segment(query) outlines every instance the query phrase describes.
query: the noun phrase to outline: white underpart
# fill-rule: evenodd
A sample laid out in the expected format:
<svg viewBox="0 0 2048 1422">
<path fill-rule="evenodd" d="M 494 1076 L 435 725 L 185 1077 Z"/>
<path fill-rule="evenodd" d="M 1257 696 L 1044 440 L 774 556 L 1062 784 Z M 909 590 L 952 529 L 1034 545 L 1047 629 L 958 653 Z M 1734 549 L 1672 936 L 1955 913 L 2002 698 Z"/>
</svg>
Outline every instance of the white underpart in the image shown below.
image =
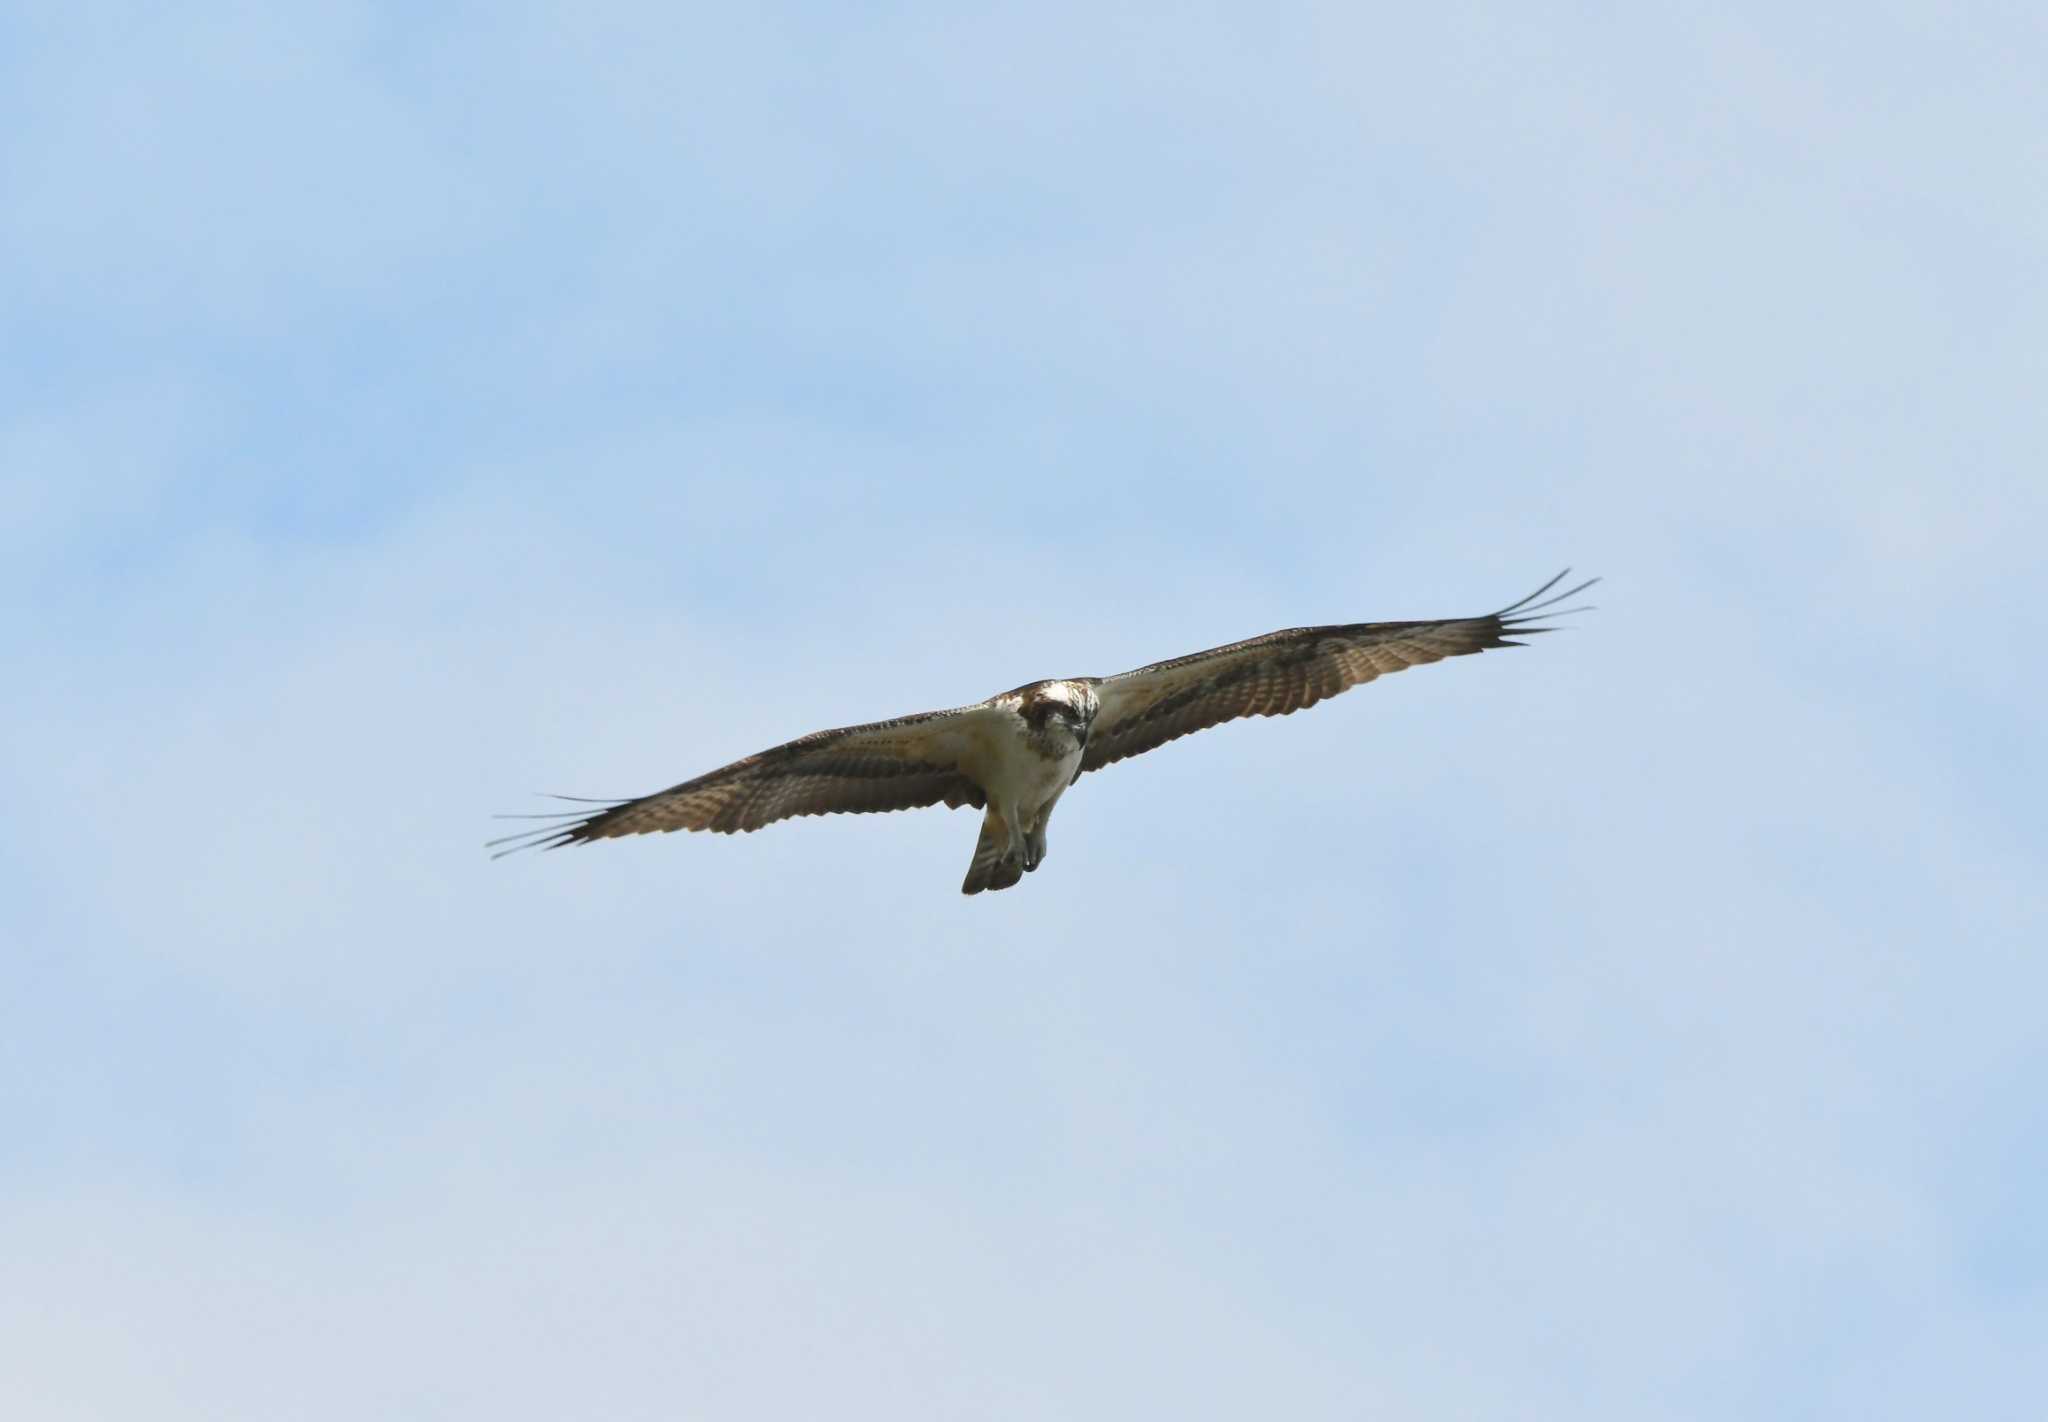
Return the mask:
<svg viewBox="0 0 2048 1422">
<path fill-rule="evenodd" d="M 1025 739 L 1019 719 L 1020 733 L 997 740 L 985 785 L 991 801 L 1008 825 L 1012 852 L 1021 852 L 1024 836 L 1037 827 L 1072 780 L 1083 755 L 1078 744 L 1057 759 L 1047 759 Z"/>
<path fill-rule="evenodd" d="M 1051 722 L 1061 753 L 1050 757 L 1042 751 L 1046 740 L 1032 732 L 1011 698 L 1003 697 L 991 705 L 997 716 L 980 743 L 977 771 L 990 802 L 1008 827 L 1010 854 L 1022 854 L 1026 837 L 1040 826 L 1078 771 L 1083 752 L 1080 743 L 1058 722 Z M 1068 699 L 1083 706 L 1093 698 L 1086 687 L 1076 687 Z"/>
</svg>

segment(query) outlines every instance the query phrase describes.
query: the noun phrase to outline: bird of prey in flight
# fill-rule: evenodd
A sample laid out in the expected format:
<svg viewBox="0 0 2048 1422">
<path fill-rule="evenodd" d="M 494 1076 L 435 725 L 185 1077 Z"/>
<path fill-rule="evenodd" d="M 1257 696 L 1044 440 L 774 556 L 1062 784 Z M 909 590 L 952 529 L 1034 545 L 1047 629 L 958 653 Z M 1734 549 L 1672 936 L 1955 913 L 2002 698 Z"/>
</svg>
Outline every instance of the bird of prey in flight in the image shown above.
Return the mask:
<svg viewBox="0 0 2048 1422">
<path fill-rule="evenodd" d="M 1197 731 L 1242 717 L 1286 715 L 1386 674 L 1451 657 L 1519 644 L 1517 637 L 1554 630 L 1536 623 L 1588 609 L 1558 607 L 1598 579 L 1552 594 L 1565 572 L 1528 596 L 1492 614 L 1462 618 L 1332 625 L 1283 630 L 1108 676 L 1032 682 L 975 704 L 806 735 L 653 794 L 619 801 L 578 801 L 599 808 L 532 817 L 548 824 L 490 842 L 501 854 L 675 829 L 745 832 L 794 816 L 890 811 L 937 805 L 983 809 L 982 827 L 962 889 L 968 895 L 1011 887 L 1045 860 L 1047 821 L 1064 791 L 1085 774 Z"/>
</svg>

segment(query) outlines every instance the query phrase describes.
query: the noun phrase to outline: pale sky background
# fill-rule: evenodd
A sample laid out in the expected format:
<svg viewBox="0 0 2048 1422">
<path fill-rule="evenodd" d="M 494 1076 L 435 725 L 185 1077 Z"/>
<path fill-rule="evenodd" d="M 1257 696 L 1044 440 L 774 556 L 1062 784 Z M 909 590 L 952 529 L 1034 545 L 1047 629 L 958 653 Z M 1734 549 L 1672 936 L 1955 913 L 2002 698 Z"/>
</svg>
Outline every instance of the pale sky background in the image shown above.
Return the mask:
<svg viewBox="0 0 2048 1422">
<path fill-rule="evenodd" d="M 0 792 L 0 1414 L 12 1419 L 2029 1418 L 2048 1386 L 2048 924 L 2040 656 L 2048 511 L 2048 24 L 2039 5 L 110 5 L 0 4 Z M 746 838 L 668 837 L 489 863 L 479 845 L 537 791 L 638 794 L 811 729 L 966 701 L 1038 676 L 1103 673 L 1287 624 L 1484 612 L 1569 564 L 1608 578 L 1575 632 L 1387 680 L 1298 717 L 1230 726 L 1084 780 L 1061 806 L 1047 867 L 1011 893 L 962 899 L 972 812 L 801 821 Z"/>
</svg>

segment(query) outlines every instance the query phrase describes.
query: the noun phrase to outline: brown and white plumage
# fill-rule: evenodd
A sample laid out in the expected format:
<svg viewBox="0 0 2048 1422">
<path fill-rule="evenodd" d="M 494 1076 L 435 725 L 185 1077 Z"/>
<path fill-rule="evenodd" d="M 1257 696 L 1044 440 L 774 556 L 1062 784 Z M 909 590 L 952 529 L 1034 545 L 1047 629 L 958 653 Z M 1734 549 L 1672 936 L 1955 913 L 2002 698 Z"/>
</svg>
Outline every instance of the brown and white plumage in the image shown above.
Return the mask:
<svg viewBox="0 0 2048 1422">
<path fill-rule="evenodd" d="M 1584 609 L 1545 610 L 1591 586 L 1595 578 L 1542 602 L 1536 601 L 1566 575 L 1562 573 L 1532 595 L 1496 613 L 1459 619 L 1351 624 L 1288 629 L 1153 664 L 1098 681 L 1102 710 L 1091 736 L 1081 769 L 1093 771 L 1200 730 L 1242 717 L 1286 715 L 1387 674 L 1451 657 L 1520 644 L 1514 637 L 1554 630 L 1532 624 L 1538 615 L 1559 616 Z"/>
<path fill-rule="evenodd" d="M 1584 609 L 1557 607 L 1598 579 L 1546 597 L 1565 575 L 1561 573 L 1533 594 L 1493 614 L 1455 619 L 1334 625 L 1283 630 L 1106 677 L 1032 683 L 972 705 L 806 735 L 648 796 L 547 817 L 547 826 L 491 842 L 502 853 L 674 829 L 744 832 L 793 816 L 891 811 L 939 804 L 985 808 L 984 825 L 963 891 L 1007 888 L 1043 861 L 1046 821 L 1060 796 L 1079 776 L 1205 728 L 1243 717 L 1286 715 L 1383 675 L 1443 659 L 1521 643 L 1517 638 L 1551 630 L 1537 622 Z"/>
</svg>

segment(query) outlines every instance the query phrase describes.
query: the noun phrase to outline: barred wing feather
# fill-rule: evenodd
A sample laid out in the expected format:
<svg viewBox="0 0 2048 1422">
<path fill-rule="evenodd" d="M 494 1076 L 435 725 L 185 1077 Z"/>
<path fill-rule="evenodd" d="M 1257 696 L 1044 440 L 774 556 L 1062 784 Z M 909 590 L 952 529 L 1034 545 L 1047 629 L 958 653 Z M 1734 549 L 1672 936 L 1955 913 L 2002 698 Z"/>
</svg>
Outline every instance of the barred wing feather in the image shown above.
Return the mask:
<svg viewBox="0 0 2048 1422">
<path fill-rule="evenodd" d="M 813 733 L 650 795 L 625 800 L 581 802 L 599 807 L 554 815 L 515 817 L 548 820 L 548 824 L 491 842 L 501 855 L 529 848 L 549 848 L 607 838 L 684 829 L 727 833 L 748 832 L 792 816 L 893 811 L 935 805 L 983 807 L 986 798 L 973 773 L 985 736 L 986 707 L 972 706 Z"/>
<path fill-rule="evenodd" d="M 1200 730 L 1242 717 L 1287 715 L 1383 675 L 1444 659 L 1522 643 L 1516 639 L 1555 630 L 1537 623 L 1585 609 L 1557 607 L 1599 580 L 1591 579 L 1560 593 L 1551 593 L 1568 569 L 1522 600 L 1489 615 L 1445 620 L 1367 623 L 1289 629 L 1143 667 L 1094 682 L 1101 705 L 1079 773 L 1096 770 Z"/>
</svg>

